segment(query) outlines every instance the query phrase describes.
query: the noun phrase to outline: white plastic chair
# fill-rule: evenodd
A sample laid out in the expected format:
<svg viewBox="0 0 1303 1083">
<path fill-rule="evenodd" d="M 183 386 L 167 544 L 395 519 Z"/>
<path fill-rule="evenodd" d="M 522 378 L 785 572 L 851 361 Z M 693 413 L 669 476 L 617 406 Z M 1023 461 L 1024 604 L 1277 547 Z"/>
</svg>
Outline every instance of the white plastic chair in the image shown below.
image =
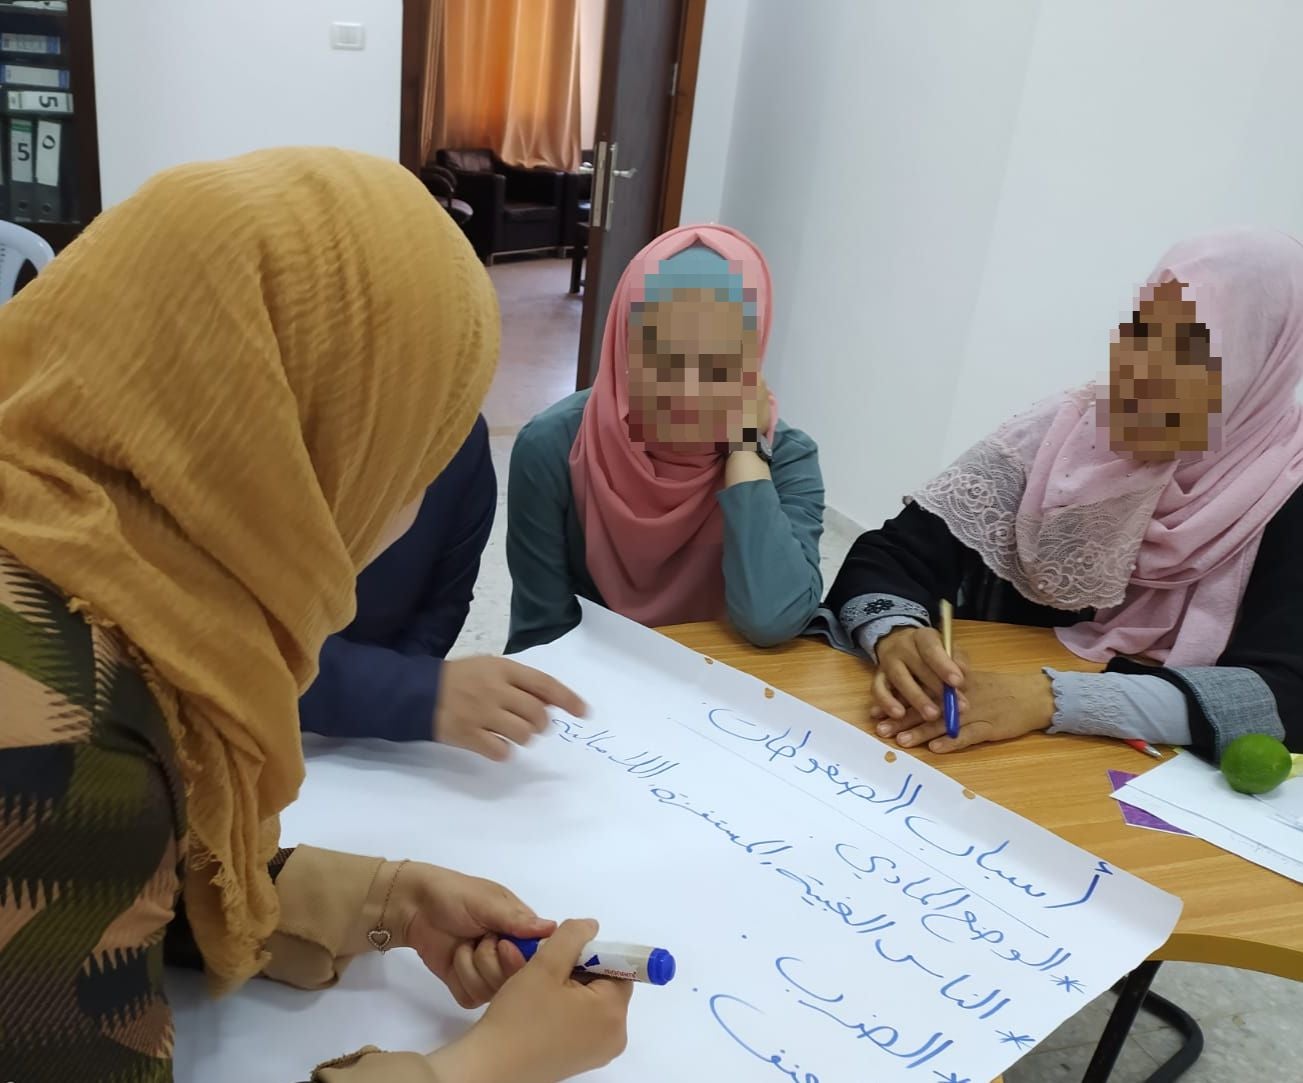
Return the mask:
<svg viewBox="0 0 1303 1083">
<path fill-rule="evenodd" d="M 23 227 L 8 221 L 0 221 L 0 305 L 12 297 L 18 275 L 24 262 L 31 262 L 38 273 L 54 258 L 55 253 L 51 247 L 42 237 Z"/>
</svg>

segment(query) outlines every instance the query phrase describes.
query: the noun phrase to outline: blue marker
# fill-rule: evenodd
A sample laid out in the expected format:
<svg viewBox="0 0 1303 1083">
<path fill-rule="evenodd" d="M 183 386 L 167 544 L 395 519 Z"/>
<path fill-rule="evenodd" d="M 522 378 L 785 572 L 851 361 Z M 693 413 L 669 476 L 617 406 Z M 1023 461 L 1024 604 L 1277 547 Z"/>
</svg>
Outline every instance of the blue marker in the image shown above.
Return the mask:
<svg viewBox="0 0 1303 1083">
<path fill-rule="evenodd" d="M 628 944 L 593 941 L 585 946 L 575 967 L 576 973 L 641 982 L 663 986 L 672 980 L 676 972 L 676 963 L 671 953 L 664 949 Z M 532 958 L 541 943 L 539 939 L 503 937 L 518 948 L 527 961 Z"/>
<path fill-rule="evenodd" d="M 947 736 L 951 738 L 958 738 L 960 727 L 957 691 L 947 683 L 943 688 L 943 710 Z M 941 631 L 944 649 L 947 655 L 953 659 L 952 642 L 953 607 L 949 601 L 943 599 L 940 603 Z"/>
</svg>

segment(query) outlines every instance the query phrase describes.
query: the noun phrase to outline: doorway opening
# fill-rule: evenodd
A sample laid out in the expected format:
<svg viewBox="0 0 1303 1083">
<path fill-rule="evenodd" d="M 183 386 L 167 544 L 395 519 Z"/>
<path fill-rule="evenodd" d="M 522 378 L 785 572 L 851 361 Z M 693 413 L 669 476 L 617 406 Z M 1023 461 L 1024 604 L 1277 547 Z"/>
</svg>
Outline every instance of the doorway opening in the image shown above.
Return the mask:
<svg viewBox="0 0 1303 1083">
<path fill-rule="evenodd" d="M 503 325 L 503 347 L 498 375 L 484 411 L 493 431 L 517 430 L 535 413 L 593 380 L 605 312 L 621 270 L 635 252 L 662 230 L 678 225 L 706 0 L 570 0 L 542 5 L 524 0 L 404 0 L 401 158 L 464 229 L 498 289 Z"/>
<path fill-rule="evenodd" d="M 517 433 L 533 416 L 595 379 L 604 319 L 619 275 L 636 251 L 679 220 L 706 0 L 468 0 L 404 0 L 401 159 L 459 224 L 485 264 L 499 296 L 503 342 L 497 374 L 484 407 L 501 499 L 467 623 L 452 655 L 500 650 L 506 636 L 511 585 L 505 562 L 506 492 L 510 457 Z"/>
</svg>

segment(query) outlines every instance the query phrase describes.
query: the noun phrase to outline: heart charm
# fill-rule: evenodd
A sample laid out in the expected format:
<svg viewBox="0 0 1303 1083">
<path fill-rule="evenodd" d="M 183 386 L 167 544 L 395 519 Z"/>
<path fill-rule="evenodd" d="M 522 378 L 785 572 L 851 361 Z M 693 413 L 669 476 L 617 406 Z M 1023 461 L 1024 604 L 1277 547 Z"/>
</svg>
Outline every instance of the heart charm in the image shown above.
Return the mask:
<svg viewBox="0 0 1303 1083">
<path fill-rule="evenodd" d="M 392 934 L 387 930 L 382 928 L 378 928 L 370 931 L 367 935 L 368 940 L 376 950 L 383 953 L 388 949 L 392 939 Z"/>
</svg>

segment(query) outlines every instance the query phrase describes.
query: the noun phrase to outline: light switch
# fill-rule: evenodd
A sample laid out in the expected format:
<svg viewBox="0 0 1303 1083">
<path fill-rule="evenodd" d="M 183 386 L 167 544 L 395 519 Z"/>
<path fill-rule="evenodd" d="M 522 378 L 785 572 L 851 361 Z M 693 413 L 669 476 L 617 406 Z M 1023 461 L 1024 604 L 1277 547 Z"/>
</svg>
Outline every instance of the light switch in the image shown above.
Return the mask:
<svg viewBox="0 0 1303 1083">
<path fill-rule="evenodd" d="M 331 25 L 331 42 L 332 48 L 340 50 L 364 50 L 366 43 L 365 25 L 360 23 L 336 22 Z"/>
</svg>

